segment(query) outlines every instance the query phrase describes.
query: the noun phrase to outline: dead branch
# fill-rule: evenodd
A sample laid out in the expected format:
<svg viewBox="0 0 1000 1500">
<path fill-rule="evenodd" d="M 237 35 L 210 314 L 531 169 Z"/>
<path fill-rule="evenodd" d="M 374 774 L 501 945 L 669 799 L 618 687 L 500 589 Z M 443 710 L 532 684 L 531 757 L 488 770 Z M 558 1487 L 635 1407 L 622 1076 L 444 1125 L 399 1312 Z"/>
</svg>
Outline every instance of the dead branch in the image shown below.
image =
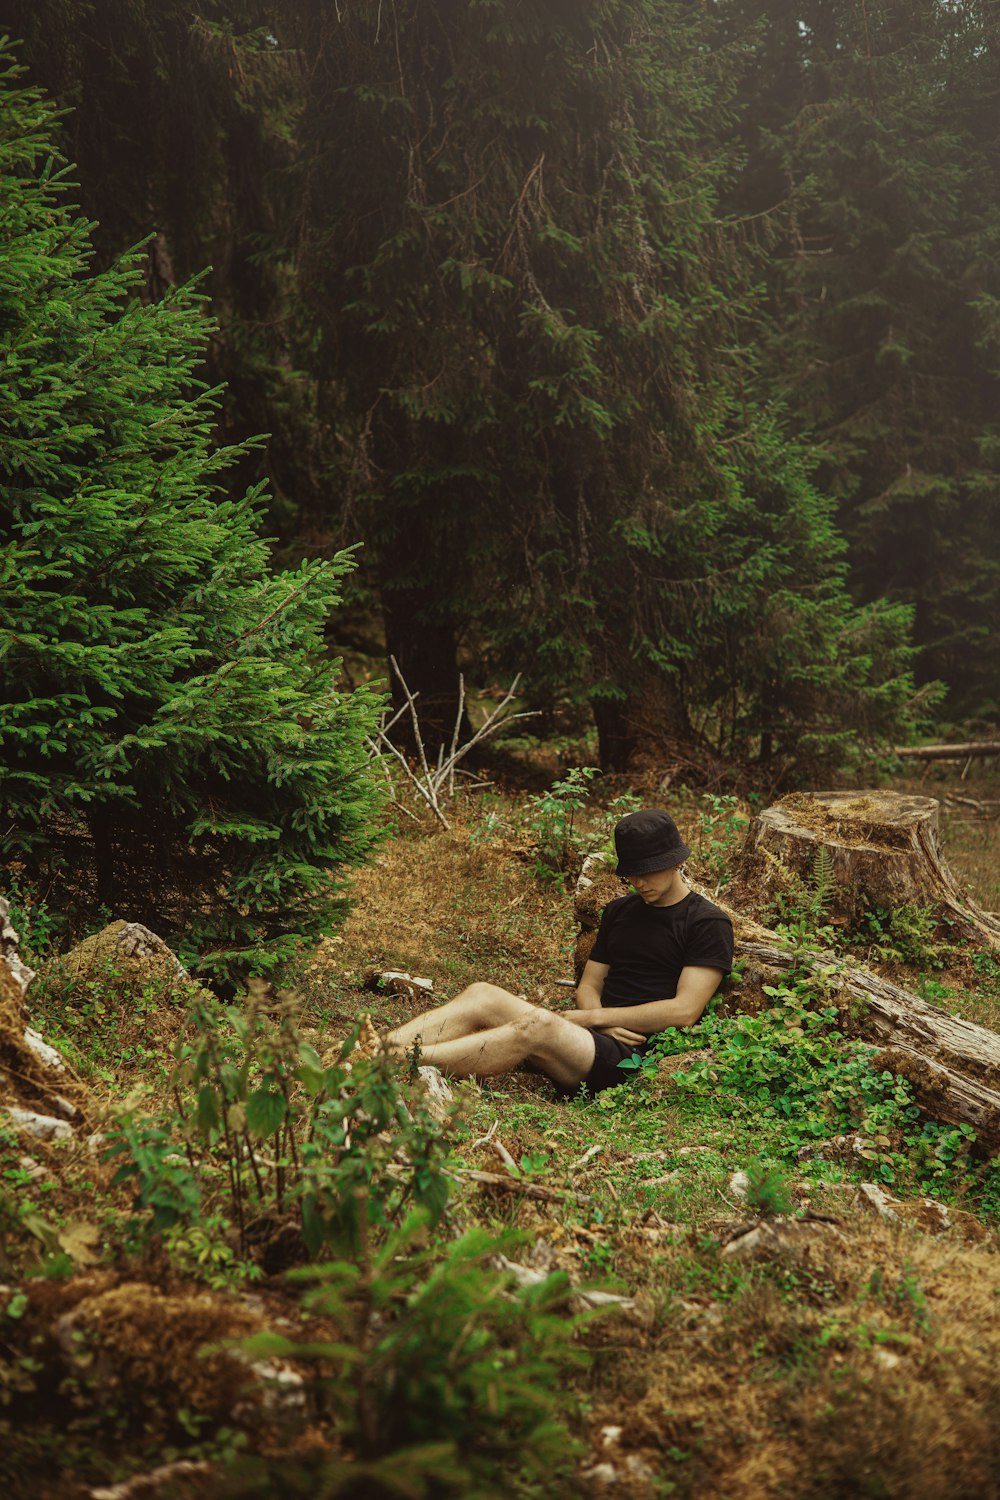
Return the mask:
<svg viewBox="0 0 1000 1500">
<path fill-rule="evenodd" d="M 461 726 L 465 716 L 466 695 L 464 677 L 460 674 L 457 712 L 450 743 L 440 745 L 435 762 L 429 759 L 420 725 L 417 704 L 418 694 L 411 691 L 395 657 L 390 655 L 390 663 L 406 700 L 391 717 L 384 718 L 375 735 L 366 738 L 370 758 L 378 760 L 391 787 L 392 779 L 386 752 L 398 764 L 415 791 L 446 830 L 451 828 L 441 803 L 455 795 L 455 780 L 459 764 L 476 745 L 516 720 L 536 716 L 530 712 L 507 713 L 516 695 L 521 675 L 515 677 L 504 697 L 487 715 L 482 725 L 464 743 L 460 743 Z M 417 770 L 389 736 L 390 730 L 405 714 L 409 715 L 419 763 Z"/>
</svg>

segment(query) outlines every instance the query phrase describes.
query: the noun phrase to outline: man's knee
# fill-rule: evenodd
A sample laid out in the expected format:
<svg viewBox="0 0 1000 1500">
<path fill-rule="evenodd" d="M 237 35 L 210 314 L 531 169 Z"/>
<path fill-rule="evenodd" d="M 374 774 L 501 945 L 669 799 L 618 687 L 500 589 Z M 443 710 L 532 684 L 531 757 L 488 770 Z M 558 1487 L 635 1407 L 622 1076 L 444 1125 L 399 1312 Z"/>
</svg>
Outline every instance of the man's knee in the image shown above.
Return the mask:
<svg viewBox="0 0 1000 1500">
<path fill-rule="evenodd" d="M 517 1024 L 522 1030 L 524 1050 L 523 1061 L 532 1067 L 546 1073 L 560 1085 L 572 1087 L 585 1078 L 593 1065 L 594 1053 L 594 1041 L 591 1033 L 574 1025 L 555 1013 L 538 1008 L 534 1015 Z"/>
<path fill-rule="evenodd" d="M 530 1012 L 521 1017 L 514 1023 L 516 1031 L 530 1050 L 529 1055 L 541 1054 L 549 1051 L 559 1043 L 562 1026 L 559 1020 L 553 1013 L 539 1007 L 531 1007 Z"/>
<path fill-rule="evenodd" d="M 462 994 L 461 999 L 469 1001 L 481 1017 L 486 1023 L 501 1024 L 520 1019 L 523 1013 L 535 1009 L 526 1000 L 513 995 L 499 987 L 488 982 L 473 982 Z"/>
</svg>

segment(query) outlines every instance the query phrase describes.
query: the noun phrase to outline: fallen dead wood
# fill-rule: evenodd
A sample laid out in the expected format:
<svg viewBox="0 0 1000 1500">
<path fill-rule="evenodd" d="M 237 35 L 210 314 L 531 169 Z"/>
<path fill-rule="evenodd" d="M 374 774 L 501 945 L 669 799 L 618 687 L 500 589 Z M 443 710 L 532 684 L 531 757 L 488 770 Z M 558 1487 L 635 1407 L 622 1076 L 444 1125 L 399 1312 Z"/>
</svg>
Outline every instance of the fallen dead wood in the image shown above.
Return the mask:
<svg viewBox="0 0 1000 1500">
<path fill-rule="evenodd" d="M 600 1308 L 613 1307 L 628 1309 L 635 1307 L 635 1299 L 627 1296 L 590 1289 L 569 1287 L 567 1295 L 590 1308 Z M 527 1266 L 514 1262 L 501 1254 L 492 1258 L 495 1268 L 508 1272 L 519 1287 L 532 1287 L 544 1284 L 552 1270 L 543 1270 Z"/>
<path fill-rule="evenodd" d="M 947 803 L 971 808 L 984 818 L 997 817 L 997 811 L 1000 807 L 1000 799 L 977 799 L 956 794 L 946 794 L 943 800 Z"/>
<path fill-rule="evenodd" d="M 976 1129 L 979 1147 L 991 1153 L 1000 1150 L 1000 1035 L 924 1002 L 913 993 L 859 967 L 843 966 L 834 953 L 791 950 L 775 942 L 739 941 L 736 952 L 749 963 L 748 977 L 768 982 L 793 970 L 814 969 L 828 975 L 833 967 L 839 991 L 838 1001 L 852 1033 L 883 1048 L 878 1064 L 911 1082 L 917 1101 L 934 1119 L 953 1124 L 968 1123 Z"/>
<path fill-rule="evenodd" d="M 962 743 L 929 745 L 917 747 L 894 747 L 893 754 L 902 759 L 934 760 L 978 758 L 996 756 L 1000 756 L 1000 740 Z"/>
<path fill-rule="evenodd" d="M 590 1200 L 584 1195 L 570 1191 L 553 1189 L 506 1173 L 497 1173 L 477 1169 L 455 1168 L 454 1175 L 487 1186 L 496 1187 L 513 1192 L 525 1197 L 547 1202 L 574 1201 L 578 1203 L 584 1203 Z"/>
</svg>

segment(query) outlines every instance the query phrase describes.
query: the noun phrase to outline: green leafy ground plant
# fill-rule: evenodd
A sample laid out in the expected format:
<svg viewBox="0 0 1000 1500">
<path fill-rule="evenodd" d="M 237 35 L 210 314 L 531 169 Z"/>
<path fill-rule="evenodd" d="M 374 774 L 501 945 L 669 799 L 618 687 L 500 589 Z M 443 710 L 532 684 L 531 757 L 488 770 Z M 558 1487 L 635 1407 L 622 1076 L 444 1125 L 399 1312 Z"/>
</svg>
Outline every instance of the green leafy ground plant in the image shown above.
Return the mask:
<svg viewBox="0 0 1000 1500">
<path fill-rule="evenodd" d="M 632 1069 L 644 1079 L 647 1091 L 655 1087 L 660 1059 L 696 1052 L 689 1066 L 673 1073 L 673 1084 L 696 1114 L 714 1118 L 752 1113 L 766 1135 L 769 1152 L 780 1161 L 797 1165 L 801 1153 L 847 1131 L 863 1137 L 862 1157 L 870 1174 L 886 1184 L 916 1187 L 949 1198 L 967 1187 L 971 1172 L 969 1152 L 976 1139 L 972 1126 L 942 1124 L 924 1118 L 907 1080 L 872 1065 L 879 1049 L 842 1034 L 838 1009 L 829 1000 L 838 978 L 834 965 L 820 972 L 791 973 L 781 985 L 763 987 L 771 1007 L 757 1015 L 706 1016 L 695 1030 L 668 1029 Z"/>
<path fill-rule="evenodd" d="M 444 1210 L 449 1184 L 442 1168 L 448 1151 L 446 1133 L 428 1111 L 423 1090 L 399 1083 L 388 1055 L 349 1060 L 353 1035 L 333 1062 L 325 1062 L 300 1033 L 293 1006 L 285 1005 L 275 1017 L 251 1001 L 243 1008 L 216 1006 L 206 997 L 192 1008 L 187 1036 L 177 1044 L 170 1086 L 173 1109 L 121 1111 L 110 1136 L 105 1159 L 118 1163 L 114 1182 L 130 1184 L 152 1232 L 171 1231 L 187 1262 L 200 1259 L 192 1236 L 201 1242 L 203 1264 L 218 1260 L 218 1240 L 229 1225 L 235 1227 L 240 1262 L 268 1229 L 288 1218 L 300 1237 L 299 1258 L 314 1257 L 325 1248 L 357 1249 L 363 1221 L 365 1232 L 392 1227 L 411 1204 L 422 1207 L 435 1222 Z M 224 1206 L 207 1220 L 207 1201 Z"/>
<path fill-rule="evenodd" d="M 524 1237 L 474 1228 L 445 1245 L 431 1241 L 428 1213 L 418 1210 L 375 1246 L 362 1221 L 357 1256 L 296 1273 L 308 1286 L 302 1301 L 307 1314 L 335 1324 L 338 1337 L 307 1342 L 266 1332 L 242 1345 L 252 1358 L 288 1358 L 315 1367 L 314 1389 L 320 1414 L 335 1424 L 347 1452 L 281 1467 L 282 1493 L 298 1496 L 360 1497 L 373 1494 L 421 1499 L 430 1495 L 477 1496 L 487 1500 L 515 1494 L 572 1495 L 575 1481 L 571 1466 L 579 1451 L 565 1424 L 565 1406 L 560 1397 L 567 1375 L 584 1360 L 573 1340 L 583 1320 L 566 1312 L 567 1278 L 559 1272 L 528 1288 L 514 1286 L 497 1261 Z M 272 1495 L 276 1472 L 268 1464 L 245 1465 L 234 1492 L 244 1495 Z"/>
</svg>

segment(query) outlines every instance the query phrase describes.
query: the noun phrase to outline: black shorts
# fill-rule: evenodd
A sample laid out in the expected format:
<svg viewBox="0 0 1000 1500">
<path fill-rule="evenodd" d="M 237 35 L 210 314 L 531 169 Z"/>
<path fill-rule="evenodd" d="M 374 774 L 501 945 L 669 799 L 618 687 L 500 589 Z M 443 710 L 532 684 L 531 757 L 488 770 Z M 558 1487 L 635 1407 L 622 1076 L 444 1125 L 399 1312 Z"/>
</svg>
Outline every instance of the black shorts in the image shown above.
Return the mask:
<svg viewBox="0 0 1000 1500">
<path fill-rule="evenodd" d="M 634 1075 L 632 1070 L 621 1070 L 618 1065 L 623 1059 L 642 1057 L 645 1047 L 623 1043 L 595 1029 L 592 1034 L 595 1045 L 595 1059 L 590 1071 L 582 1083 L 571 1087 L 557 1085 L 561 1095 L 567 1098 L 575 1096 L 583 1085 L 591 1098 L 603 1090 L 628 1082 Z"/>
</svg>

